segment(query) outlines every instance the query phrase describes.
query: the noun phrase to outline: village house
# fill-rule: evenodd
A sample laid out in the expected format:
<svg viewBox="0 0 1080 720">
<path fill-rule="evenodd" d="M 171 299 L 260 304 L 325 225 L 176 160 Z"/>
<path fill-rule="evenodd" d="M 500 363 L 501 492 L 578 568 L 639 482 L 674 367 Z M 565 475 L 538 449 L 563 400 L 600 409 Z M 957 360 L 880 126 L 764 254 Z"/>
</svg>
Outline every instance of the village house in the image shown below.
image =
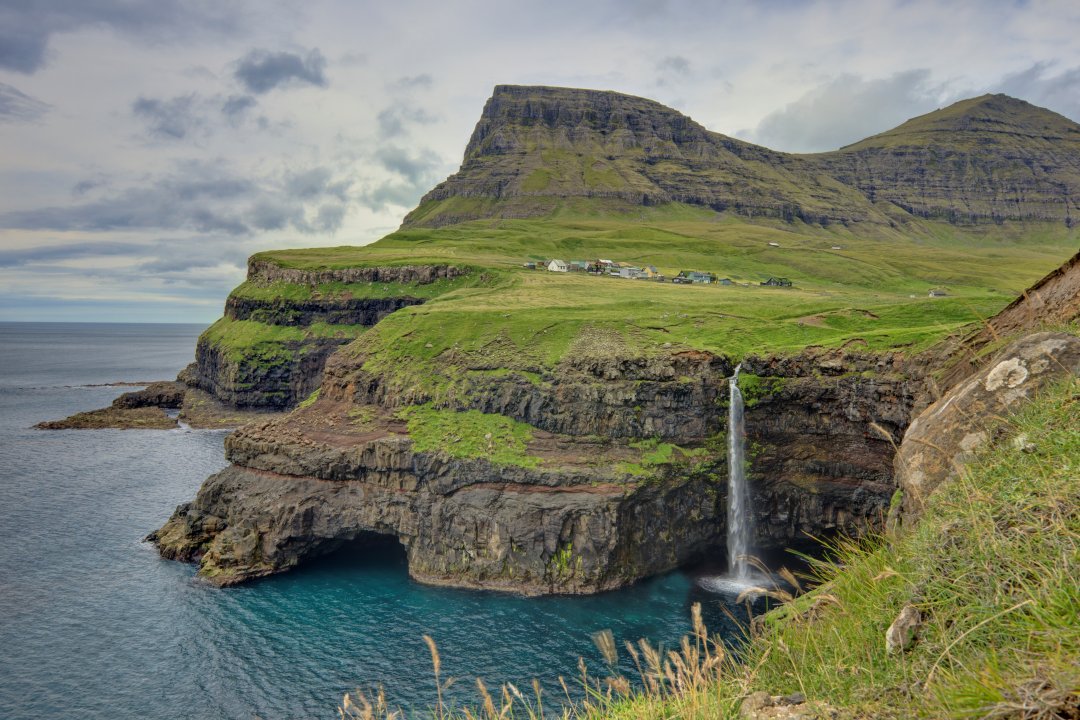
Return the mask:
<svg viewBox="0 0 1080 720">
<path fill-rule="evenodd" d="M 589 264 L 587 261 L 581 260 L 571 260 L 568 265 L 569 265 L 569 271 L 574 272 L 584 272 L 588 270 Z"/>
<path fill-rule="evenodd" d="M 640 268 L 633 266 L 624 266 L 619 268 L 619 276 L 622 278 L 627 278 L 632 279 L 636 278 L 641 271 Z"/>
<path fill-rule="evenodd" d="M 676 277 L 672 279 L 672 282 L 678 284 L 710 284 L 716 282 L 716 276 L 710 273 L 705 273 L 697 271 L 689 271 L 683 270 Z"/>
<path fill-rule="evenodd" d="M 933 298 L 936 297 L 947 297 L 947 292 L 942 289 L 930 289 L 928 296 Z"/>
<path fill-rule="evenodd" d="M 725 286 L 730 286 L 734 284 L 733 280 L 729 278 L 723 278 L 719 280 L 718 279 L 717 284 Z"/>
<path fill-rule="evenodd" d="M 769 279 L 760 283 L 761 286 L 778 287 L 792 287 L 792 282 L 786 278 L 770 277 Z"/>
<path fill-rule="evenodd" d="M 569 272 L 569 267 L 565 261 L 559 259 L 552 259 L 547 266 L 547 270 L 551 272 Z"/>
</svg>

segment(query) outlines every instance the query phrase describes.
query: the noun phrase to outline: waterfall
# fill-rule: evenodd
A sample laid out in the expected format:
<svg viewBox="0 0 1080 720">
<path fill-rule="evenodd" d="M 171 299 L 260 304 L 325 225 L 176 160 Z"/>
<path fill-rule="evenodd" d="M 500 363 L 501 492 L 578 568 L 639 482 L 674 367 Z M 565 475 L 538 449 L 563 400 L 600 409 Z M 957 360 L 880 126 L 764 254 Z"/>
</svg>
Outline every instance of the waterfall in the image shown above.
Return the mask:
<svg viewBox="0 0 1080 720">
<path fill-rule="evenodd" d="M 737 385 L 741 363 L 729 379 L 728 456 L 729 481 L 728 486 L 727 532 L 728 575 L 741 579 L 746 578 L 749 573 L 748 563 L 742 558 L 747 554 L 751 524 L 749 495 L 745 475 L 745 434 L 743 397 Z"/>
</svg>

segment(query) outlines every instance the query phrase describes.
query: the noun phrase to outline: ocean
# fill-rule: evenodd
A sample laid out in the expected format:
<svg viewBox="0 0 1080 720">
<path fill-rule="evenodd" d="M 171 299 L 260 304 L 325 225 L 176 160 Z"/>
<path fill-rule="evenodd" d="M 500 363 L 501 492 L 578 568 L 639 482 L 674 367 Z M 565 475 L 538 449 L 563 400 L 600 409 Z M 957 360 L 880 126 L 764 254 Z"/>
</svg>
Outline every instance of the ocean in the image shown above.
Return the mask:
<svg viewBox="0 0 1080 720">
<path fill-rule="evenodd" d="M 201 325 L 165 325 L 0 323 L 0 716 L 6 720 L 162 718 L 252 719 L 334 718 L 343 693 L 382 685 L 392 705 L 420 711 L 436 701 L 430 656 L 421 636 L 428 633 L 438 642 L 445 676 L 459 678 L 449 691 L 451 702 L 476 705 L 475 677 L 494 687 L 508 680 L 524 690 L 538 677 L 552 706 L 561 697 L 557 676 L 575 677 L 579 656 L 600 676 L 604 662 L 589 638 L 597 631 L 611 629 L 619 643 L 644 637 L 671 647 L 690 630 L 690 606 L 700 600 L 711 628 L 733 634 L 722 607 L 745 614 L 728 596 L 708 592 L 700 582 L 710 568 L 673 572 L 621 590 L 593 596 L 525 598 L 507 594 L 428 587 L 409 580 L 403 553 L 394 545 L 368 552 L 349 547 L 292 572 L 226 590 L 199 583 L 191 565 L 163 560 L 143 538 L 167 519 L 177 504 L 192 498 L 205 477 L 224 467 L 223 431 L 81 430 L 41 431 L 33 424 L 108 405 L 124 388 L 102 384 L 170 379 L 191 360 Z"/>
</svg>

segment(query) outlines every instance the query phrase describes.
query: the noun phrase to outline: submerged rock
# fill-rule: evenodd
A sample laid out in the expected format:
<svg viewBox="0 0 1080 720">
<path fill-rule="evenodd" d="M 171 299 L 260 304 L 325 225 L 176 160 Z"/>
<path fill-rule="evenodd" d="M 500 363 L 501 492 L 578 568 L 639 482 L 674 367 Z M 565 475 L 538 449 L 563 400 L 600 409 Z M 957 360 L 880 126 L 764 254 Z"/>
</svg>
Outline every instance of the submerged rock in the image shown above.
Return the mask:
<svg viewBox="0 0 1080 720">
<path fill-rule="evenodd" d="M 76 414 L 62 420 L 42 422 L 34 426 L 39 429 L 57 430 L 62 429 L 174 429 L 178 427 L 177 421 L 165 413 L 161 408 L 153 407 L 121 408 L 111 407 Z"/>
</svg>

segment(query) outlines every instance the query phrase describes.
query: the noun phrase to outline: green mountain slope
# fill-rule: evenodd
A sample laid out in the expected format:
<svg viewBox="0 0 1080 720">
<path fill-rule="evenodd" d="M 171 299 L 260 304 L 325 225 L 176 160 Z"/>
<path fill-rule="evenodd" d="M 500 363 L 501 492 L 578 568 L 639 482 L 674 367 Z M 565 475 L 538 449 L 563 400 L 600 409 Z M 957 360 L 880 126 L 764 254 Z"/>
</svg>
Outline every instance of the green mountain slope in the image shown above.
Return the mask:
<svg viewBox="0 0 1080 720">
<path fill-rule="evenodd" d="M 711 132 L 676 111 L 649 100 L 612 92 L 546 87 L 497 86 L 469 142 L 460 171 L 429 192 L 405 220 L 404 227 L 439 226 L 482 217 L 518 218 L 552 215 L 569 208 L 580 210 L 582 197 L 599 202 L 600 211 L 631 214 L 641 208 L 677 202 L 745 218 L 775 218 L 824 226 L 836 224 L 873 226 L 903 224 L 922 216 L 957 224 L 1028 220 L 1072 222 L 1080 189 L 1080 126 L 1057 114 L 1005 96 L 988 96 L 967 100 L 910 121 L 893 130 L 832 153 L 796 155 L 774 151 Z"/>
<path fill-rule="evenodd" d="M 817 158 L 826 172 L 846 184 L 857 188 L 873 201 L 886 201 L 911 214 L 956 223 L 977 223 L 1028 220 L 1075 223 L 1080 215 L 1080 126 L 1060 115 L 1004 95 L 984 95 L 908 121 L 896 128 Z"/>
</svg>

